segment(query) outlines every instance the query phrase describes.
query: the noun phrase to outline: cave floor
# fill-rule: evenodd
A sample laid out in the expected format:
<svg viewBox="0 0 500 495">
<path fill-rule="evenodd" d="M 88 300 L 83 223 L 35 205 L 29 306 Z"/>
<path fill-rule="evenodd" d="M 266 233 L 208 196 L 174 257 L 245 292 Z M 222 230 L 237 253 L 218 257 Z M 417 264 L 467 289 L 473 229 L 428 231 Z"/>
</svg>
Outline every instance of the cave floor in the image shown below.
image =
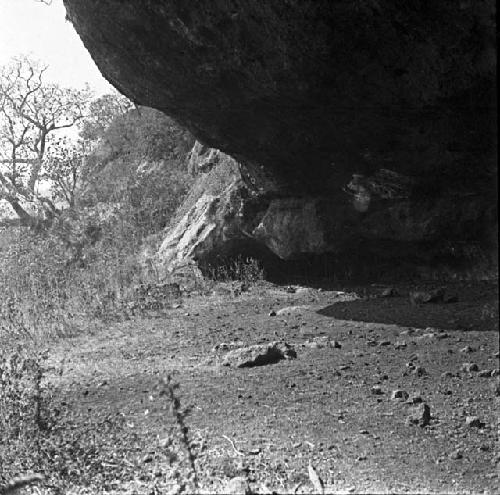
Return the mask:
<svg viewBox="0 0 500 495">
<path fill-rule="evenodd" d="M 72 427 L 108 431 L 103 425 L 116 424 L 107 441 L 113 443 L 107 463 L 97 469 L 95 483 L 88 493 L 165 493 L 173 488 L 171 469 L 160 441 L 175 428 L 166 398 L 158 394 L 158 381 L 169 374 L 180 386 L 177 392 L 183 405 L 192 407 L 186 421 L 192 440 L 206 445 L 199 457 L 199 476 L 205 493 L 236 491 L 230 480 L 245 475 L 255 493 L 315 493 L 307 472 L 310 462 L 325 483 L 325 493 L 495 493 L 499 486 L 498 397 L 494 389 L 499 377 L 486 376 L 486 370 L 498 369 L 498 297 L 496 284 L 485 283 L 455 283 L 447 288 L 459 297 L 457 302 L 414 306 L 407 297 L 409 287 L 397 286 L 398 296 L 375 297 L 383 288 L 374 286 L 319 289 L 294 286 L 292 294 L 283 287 L 263 283 L 235 296 L 222 289 L 209 296 L 193 295 L 184 298 L 182 305 L 158 317 L 138 318 L 110 325 L 94 334 L 60 341 L 50 352 L 54 364 L 64 360 L 62 374 L 50 377 L 60 397 L 64 397 Z M 213 348 L 219 344 L 248 345 L 281 340 L 296 346 L 297 358 L 270 365 L 242 369 L 220 366 L 226 350 Z M 407 423 L 422 405 L 409 403 L 418 396 L 430 407 L 431 419 L 427 426 Z M 391 398 L 395 390 L 407 391 L 410 400 Z M 464 371 L 463 363 L 476 363 L 478 371 Z M 477 416 L 480 421 L 467 424 L 467 417 Z M 324 344 L 336 340 L 341 347 Z"/>
</svg>

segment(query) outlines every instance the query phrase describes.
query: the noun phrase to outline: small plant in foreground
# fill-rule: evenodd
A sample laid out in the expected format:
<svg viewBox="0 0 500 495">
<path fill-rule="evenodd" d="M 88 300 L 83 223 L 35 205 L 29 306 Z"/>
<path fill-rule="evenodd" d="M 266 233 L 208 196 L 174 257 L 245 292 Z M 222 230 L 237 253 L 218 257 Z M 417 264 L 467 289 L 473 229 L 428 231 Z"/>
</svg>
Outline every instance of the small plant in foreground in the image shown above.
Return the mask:
<svg viewBox="0 0 500 495">
<path fill-rule="evenodd" d="M 162 441 L 162 445 L 167 451 L 171 464 L 177 463 L 172 474 L 177 486 L 177 493 L 191 493 L 199 491 L 199 479 L 196 464 L 198 455 L 189 436 L 189 428 L 185 421 L 190 411 L 182 408 L 181 403 L 176 391 L 179 387 L 179 384 L 173 382 L 169 374 L 166 379 L 161 381 L 160 386 L 160 397 L 166 396 L 170 406 L 170 411 L 173 417 L 177 430 L 177 434 Z M 182 472 L 182 461 L 184 459 L 185 473 Z M 198 450 L 203 450 L 203 444 Z"/>
</svg>

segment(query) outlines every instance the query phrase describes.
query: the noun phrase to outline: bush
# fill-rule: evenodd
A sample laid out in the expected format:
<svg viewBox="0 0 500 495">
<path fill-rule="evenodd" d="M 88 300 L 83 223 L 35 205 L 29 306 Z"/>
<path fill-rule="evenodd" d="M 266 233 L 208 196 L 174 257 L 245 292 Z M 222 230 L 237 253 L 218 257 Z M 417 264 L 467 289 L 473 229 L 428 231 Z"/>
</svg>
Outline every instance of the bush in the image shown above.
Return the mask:
<svg viewBox="0 0 500 495">
<path fill-rule="evenodd" d="M 237 281 L 250 285 L 265 280 L 265 273 L 259 261 L 254 258 L 249 257 L 245 258 L 238 256 L 237 258 L 227 261 L 216 266 L 210 266 L 207 270 L 208 277 L 216 281 L 224 282 Z"/>
</svg>

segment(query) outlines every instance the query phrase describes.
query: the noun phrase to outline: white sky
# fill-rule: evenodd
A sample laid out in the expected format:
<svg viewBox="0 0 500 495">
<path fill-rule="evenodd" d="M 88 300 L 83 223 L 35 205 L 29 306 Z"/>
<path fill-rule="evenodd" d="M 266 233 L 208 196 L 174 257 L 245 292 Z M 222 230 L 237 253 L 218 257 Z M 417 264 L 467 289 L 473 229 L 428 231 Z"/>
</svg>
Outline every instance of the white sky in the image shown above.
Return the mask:
<svg viewBox="0 0 500 495">
<path fill-rule="evenodd" d="M 34 0 L 0 0 L 0 65 L 7 63 L 12 56 L 23 54 L 31 55 L 50 67 L 46 73 L 46 79 L 58 83 L 62 86 L 80 88 L 87 82 L 97 95 L 112 92 L 112 88 L 101 75 L 73 27 L 65 18 L 65 9 L 61 0 L 53 0 L 51 5 L 47 5 Z"/>
</svg>

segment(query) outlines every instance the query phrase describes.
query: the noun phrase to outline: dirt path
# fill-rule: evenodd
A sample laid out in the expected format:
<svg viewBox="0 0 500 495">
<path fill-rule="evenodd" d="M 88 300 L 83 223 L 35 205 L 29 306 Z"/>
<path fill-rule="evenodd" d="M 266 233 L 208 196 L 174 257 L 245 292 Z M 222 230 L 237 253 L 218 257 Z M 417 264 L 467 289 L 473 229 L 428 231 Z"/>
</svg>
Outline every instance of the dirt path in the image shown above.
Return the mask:
<svg viewBox="0 0 500 495">
<path fill-rule="evenodd" d="M 492 388 L 498 377 L 485 376 L 485 370 L 498 369 L 498 328 L 495 317 L 496 287 L 484 283 L 453 287 L 460 300 L 455 303 L 411 306 L 403 286 L 397 288 L 401 296 L 386 298 L 367 297 L 379 289 L 369 288 L 361 299 L 348 292 L 302 288 L 291 294 L 278 287 L 255 288 L 239 297 L 219 296 L 185 298 L 183 306 L 158 319 L 136 319 L 110 326 L 102 334 L 61 342 L 51 355 L 55 363 L 65 359 L 63 376 L 53 378 L 77 421 L 98 423 L 96 418 L 121 415 L 124 420 L 123 443 L 140 437 L 141 443 L 127 446 L 130 461 L 143 469 L 143 479 L 161 480 L 168 470 L 157 444 L 173 424 L 164 401 L 157 399 L 156 389 L 159 378 L 170 373 L 180 384 L 181 404 L 193 406 L 188 421 L 191 435 L 205 440 L 207 446 L 201 475 L 207 492 L 245 471 L 255 489 L 263 491 L 265 485 L 279 492 L 311 493 L 312 488 L 307 473 L 311 461 L 331 491 L 358 493 L 412 492 L 425 493 L 497 492 L 499 480 L 498 411 L 499 399 Z M 297 358 L 266 366 L 238 369 L 219 365 L 227 350 L 213 348 L 219 344 L 249 345 L 281 340 L 296 346 Z M 407 423 L 420 407 L 419 398 L 430 407 L 431 421 L 424 427 Z M 479 371 L 464 371 L 463 363 L 474 363 Z M 479 426 L 467 425 L 467 417 L 478 416 Z M 403 399 L 391 398 L 395 390 L 402 390 Z M 134 493 L 152 493 L 140 490 L 140 477 Z M 336 340 L 341 347 L 325 344 Z"/>
</svg>

